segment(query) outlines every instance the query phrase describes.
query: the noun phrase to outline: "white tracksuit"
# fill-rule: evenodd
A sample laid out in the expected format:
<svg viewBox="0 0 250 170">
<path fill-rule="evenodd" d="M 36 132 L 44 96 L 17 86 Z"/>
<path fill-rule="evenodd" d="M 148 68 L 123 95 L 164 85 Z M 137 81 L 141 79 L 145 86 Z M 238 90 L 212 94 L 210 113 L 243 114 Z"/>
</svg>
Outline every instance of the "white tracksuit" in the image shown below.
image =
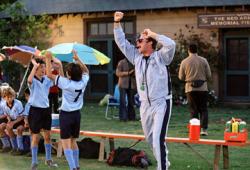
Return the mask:
<svg viewBox="0 0 250 170">
<path fill-rule="evenodd" d="M 137 87 L 141 102 L 140 113 L 143 131 L 146 138 L 149 143 L 153 149 L 153 152 L 158 164 L 157 170 L 164 170 L 168 169 L 169 165 L 168 158 L 168 151 L 165 142 L 165 136 L 167 132 L 168 124 L 170 118 L 172 105 L 172 100 L 171 87 L 170 76 L 167 67 L 171 62 L 174 56 L 175 48 L 175 42 L 171 39 L 163 35 L 157 35 L 156 40 L 164 46 L 158 51 L 153 52 L 148 59 L 144 58 L 135 47 L 135 46 L 125 39 L 125 35 L 121 27 L 114 29 L 115 40 L 118 46 L 123 53 L 134 66 L 135 64 L 135 71 Z"/>
</svg>

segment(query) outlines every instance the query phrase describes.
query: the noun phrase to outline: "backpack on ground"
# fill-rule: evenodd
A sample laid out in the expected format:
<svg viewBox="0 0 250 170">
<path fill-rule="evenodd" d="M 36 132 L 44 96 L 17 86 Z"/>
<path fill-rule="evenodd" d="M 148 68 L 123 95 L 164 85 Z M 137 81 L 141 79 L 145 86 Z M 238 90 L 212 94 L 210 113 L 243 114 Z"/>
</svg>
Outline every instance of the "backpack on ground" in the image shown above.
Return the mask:
<svg viewBox="0 0 250 170">
<path fill-rule="evenodd" d="M 141 150 L 137 150 L 129 148 L 120 148 L 119 146 L 119 148 L 112 151 L 111 151 L 107 160 L 107 163 L 110 165 L 130 166 L 145 168 L 146 168 L 151 164 L 145 152 Z"/>
<path fill-rule="evenodd" d="M 85 138 L 83 139 L 79 142 L 77 142 L 79 150 L 79 156 L 80 158 L 93 159 L 98 159 L 99 155 L 99 153 L 100 143 L 95 141 L 90 138 Z M 106 152 L 103 154 L 106 155 Z"/>
</svg>

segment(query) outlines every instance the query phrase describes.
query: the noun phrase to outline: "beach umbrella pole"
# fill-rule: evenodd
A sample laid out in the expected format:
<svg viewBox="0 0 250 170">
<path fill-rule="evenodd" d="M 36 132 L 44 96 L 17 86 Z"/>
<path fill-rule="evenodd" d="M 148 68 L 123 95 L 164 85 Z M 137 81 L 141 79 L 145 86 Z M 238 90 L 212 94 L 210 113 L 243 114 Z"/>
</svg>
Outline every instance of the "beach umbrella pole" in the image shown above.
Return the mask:
<svg viewBox="0 0 250 170">
<path fill-rule="evenodd" d="M 30 67 L 30 63 L 29 63 L 24 75 L 21 83 L 17 94 L 17 98 L 18 98 L 20 94 L 23 87 L 25 81 Z"/>
</svg>

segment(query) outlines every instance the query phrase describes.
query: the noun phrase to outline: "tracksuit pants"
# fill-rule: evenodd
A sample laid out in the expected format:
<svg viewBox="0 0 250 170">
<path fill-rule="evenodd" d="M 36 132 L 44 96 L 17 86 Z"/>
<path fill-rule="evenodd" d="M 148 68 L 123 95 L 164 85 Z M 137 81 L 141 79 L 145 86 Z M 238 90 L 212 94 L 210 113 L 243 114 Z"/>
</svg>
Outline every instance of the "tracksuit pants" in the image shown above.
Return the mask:
<svg viewBox="0 0 250 170">
<path fill-rule="evenodd" d="M 168 160 L 168 151 L 165 140 L 165 137 L 167 133 L 169 121 L 170 119 L 172 107 L 172 99 L 159 99 L 155 101 L 152 101 L 150 105 L 148 102 L 142 101 L 140 109 L 140 114 L 143 131 L 147 141 L 150 145 L 153 150 L 153 153 L 157 161 L 157 170 L 167 170 L 170 164 Z"/>
</svg>

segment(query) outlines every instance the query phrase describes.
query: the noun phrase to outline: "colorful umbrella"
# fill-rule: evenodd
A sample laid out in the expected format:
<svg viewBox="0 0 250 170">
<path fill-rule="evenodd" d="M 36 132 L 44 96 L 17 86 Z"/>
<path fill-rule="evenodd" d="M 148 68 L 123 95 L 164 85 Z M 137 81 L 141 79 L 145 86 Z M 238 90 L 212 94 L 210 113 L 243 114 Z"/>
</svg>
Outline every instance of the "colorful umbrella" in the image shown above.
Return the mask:
<svg viewBox="0 0 250 170">
<path fill-rule="evenodd" d="M 100 52 L 86 45 L 77 43 L 62 43 L 57 45 L 56 45 L 53 47 L 48 49 L 48 51 L 52 52 L 53 55 L 57 58 L 62 61 L 69 62 L 73 62 L 73 55 L 72 50 L 75 50 L 77 53 L 79 57 L 83 62 L 84 63 L 88 65 L 97 65 L 102 64 L 100 65 L 106 64 L 110 62 L 110 60 L 107 56 Z"/>
<path fill-rule="evenodd" d="M 2 49 L 6 51 L 6 53 L 10 60 L 13 60 L 25 66 L 25 67 L 29 65 L 30 62 L 33 55 L 37 55 L 41 52 L 35 48 L 30 47 L 25 45 L 21 45 L 19 46 L 13 46 L 7 47 L 5 45 Z"/>
</svg>

